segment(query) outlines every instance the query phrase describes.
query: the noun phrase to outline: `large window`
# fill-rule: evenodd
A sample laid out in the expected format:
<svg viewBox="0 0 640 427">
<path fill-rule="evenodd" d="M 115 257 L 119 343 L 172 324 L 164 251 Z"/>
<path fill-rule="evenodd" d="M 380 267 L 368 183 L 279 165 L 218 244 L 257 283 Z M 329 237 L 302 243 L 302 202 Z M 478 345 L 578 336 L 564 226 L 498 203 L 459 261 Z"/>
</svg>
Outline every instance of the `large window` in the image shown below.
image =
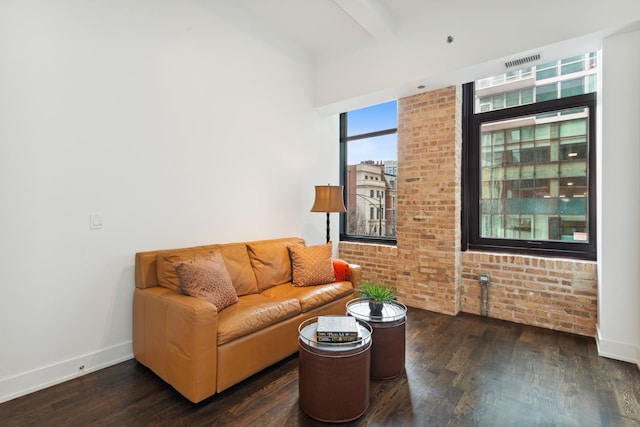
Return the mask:
<svg viewBox="0 0 640 427">
<path fill-rule="evenodd" d="M 503 251 L 592 259 L 596 258 L 595 160 L 596 54 L 587 54 L 528 68 L 511 76 L 495 77 L 464 85 L 464 159 L 463 248 L 480 250 Z"/>
<path fill-rule="evenodd" d="M 347 211 L 341 218 L 341 240 L 353 240 L 381 242 L 395 244 L 396 240 L 397 208 L 396 196 L 397 180 L 397 101 L 393 101 L 347 112 L 340 115 L 341 182 L 345 189 L 345 204 Z"/>
</svg>

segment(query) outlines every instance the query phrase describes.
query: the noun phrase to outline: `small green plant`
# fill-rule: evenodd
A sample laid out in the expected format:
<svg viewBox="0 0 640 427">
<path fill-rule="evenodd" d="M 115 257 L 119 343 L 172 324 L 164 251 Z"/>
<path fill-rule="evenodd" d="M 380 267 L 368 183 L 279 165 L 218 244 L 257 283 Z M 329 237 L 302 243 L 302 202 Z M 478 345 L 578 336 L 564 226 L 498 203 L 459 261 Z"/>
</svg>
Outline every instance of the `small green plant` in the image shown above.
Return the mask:
<svg viewBox="0 0 640 427">
<path fill-rule="evenodd" d="M 396 299 L 396 295 L 394 290 L 392 287 L 371 282 L 364 282 L 358 290 L 362 298 L 369 299 L 375 302 L 389 302 Z"/>
</svg>

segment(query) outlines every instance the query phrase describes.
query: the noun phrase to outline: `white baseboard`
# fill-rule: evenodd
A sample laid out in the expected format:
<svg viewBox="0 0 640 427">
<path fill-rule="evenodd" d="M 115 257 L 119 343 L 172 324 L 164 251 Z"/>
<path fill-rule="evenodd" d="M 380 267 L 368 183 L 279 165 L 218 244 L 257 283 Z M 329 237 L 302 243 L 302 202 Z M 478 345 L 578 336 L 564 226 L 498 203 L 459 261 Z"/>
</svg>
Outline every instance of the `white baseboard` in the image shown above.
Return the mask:
<svg viewBox="0 0 640 427">
<path fill-rule="evenodd" d="M 94 352 L 26 372 L 10 377 L 0 379 L 0 403 L 40 390 L 113 365 L 133 358 L 132 345 L 131 340 L 123 343 Z"/>
<path fill-rule="evenodd" d="M 637 364 L 640 370 L 640 349 L 638 346 L 626 343 L 603 339 L 599 328 L 597 328 L 596 341 L 598 352 L 600 356 Z"/>
</svg>

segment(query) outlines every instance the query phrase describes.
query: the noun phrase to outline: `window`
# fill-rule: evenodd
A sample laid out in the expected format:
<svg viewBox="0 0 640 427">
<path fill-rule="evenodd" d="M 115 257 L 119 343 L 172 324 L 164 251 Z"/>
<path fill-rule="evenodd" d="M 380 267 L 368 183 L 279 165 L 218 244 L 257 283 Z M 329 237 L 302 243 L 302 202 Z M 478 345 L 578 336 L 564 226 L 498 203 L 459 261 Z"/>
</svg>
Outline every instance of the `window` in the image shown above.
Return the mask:
<svg viewBox="0 0 640 427">
<path fill-rule="evenodd" d="M 533 67 L 534 79 L 530 79 L 530 87 L 524 89 L 521 82 L 517 92 L 503 84 L 498 89 L 486 83 L 500 78 L 483 79 L 484 84 L 470 83 L 464 86 L 463 101 L 464 128 L 463 217 L 463 248 L 467 249 L 514 252 L 591 259 L 596 259 L 595 148 L 595 127 L 596 107 L 594 54 L 587 54 Z M 521 99 L 522 91 L 530 91 L 535 102 Z M 502 95 L 495 90 L 502 91 L 506 102 L 495 102 Z"/>
<path fill-rule="evenodd" d="M 341 216 L 341 240 L 368 241 L 392 244 L 396 244 L 396 196 L 397 154 L 397 100 L 347 112 L 340 115 L 341 182 L 345 189 L 345 205 L 348 211 Z"/>
</svg>

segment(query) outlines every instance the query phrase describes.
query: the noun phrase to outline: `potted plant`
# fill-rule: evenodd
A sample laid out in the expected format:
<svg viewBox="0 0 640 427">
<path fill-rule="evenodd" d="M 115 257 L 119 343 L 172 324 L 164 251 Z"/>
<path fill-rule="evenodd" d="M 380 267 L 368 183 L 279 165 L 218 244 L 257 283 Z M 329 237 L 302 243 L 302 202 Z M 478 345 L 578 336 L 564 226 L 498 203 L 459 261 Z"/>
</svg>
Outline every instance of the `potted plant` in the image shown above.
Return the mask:
<svg viewBox="0 0 640 427">
<path fill-rule="evenodd" d="M 369 300 L 370 316 L 381 316 L 383 307 L 385 302 L 389 302 L 396 299 L 396 295 L 394 290 L 392 287 L 372 282 L 364 282 L 358 290 L 362 298 Z"/>
</svg>

